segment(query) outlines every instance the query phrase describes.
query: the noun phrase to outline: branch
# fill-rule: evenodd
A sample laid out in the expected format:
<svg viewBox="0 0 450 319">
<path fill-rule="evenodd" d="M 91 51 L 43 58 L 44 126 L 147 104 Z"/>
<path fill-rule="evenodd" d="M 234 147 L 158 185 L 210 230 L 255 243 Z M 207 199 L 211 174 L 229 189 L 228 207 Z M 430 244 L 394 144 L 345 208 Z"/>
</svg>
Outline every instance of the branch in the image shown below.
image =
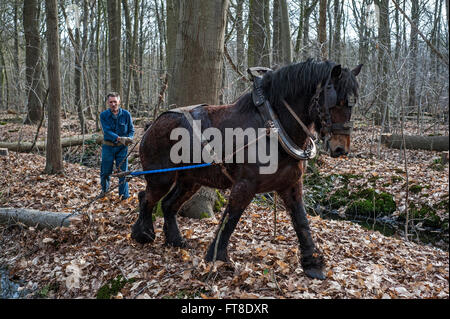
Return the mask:
<svg viewBox="0 0 450 319">
<path fill-rule="evenodd" d="M 235 64 L 232 59 L 229 53 L 226 45 L 224 45 L 224 54 L 232 68 L 241 78 L 241 80 L 246 81 L 244 82 L 249 82 L 249 81 L 246 76 L 241 73 L 241 72 Z"/>
<path fill-rule="evenodd" d="M 392 1 L 396 7 L 403 15 L 408 21 L 411 25 L 411 27 L 415 29 L 421 37 L 435 54 L 442 60 L 447 67 L 449 66 L 448 59 L 446 59 L 438 49 L 428 40 L 413 22 L 402 9 L 395 0 L 392 0 Z"/>
</svg>

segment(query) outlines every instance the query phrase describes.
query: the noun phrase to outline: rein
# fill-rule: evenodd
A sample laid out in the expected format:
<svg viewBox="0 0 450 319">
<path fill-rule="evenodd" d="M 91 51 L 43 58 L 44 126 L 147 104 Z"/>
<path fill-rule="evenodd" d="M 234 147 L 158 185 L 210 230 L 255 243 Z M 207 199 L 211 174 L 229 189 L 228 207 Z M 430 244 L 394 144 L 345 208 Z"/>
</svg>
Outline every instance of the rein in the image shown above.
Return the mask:
<svg viewBox="0 0 450 319">
<path fill-rule="evenodd" d="M 266 127 L 269 131 L 273 130 L 277 131 L 280 144 L 289 155 L 297 160 L 309 160 L 315 157 L 317 153 L 317 149 L 315 144 L 313 135 L 311 133 L 307 134 L 310 141 L 309 146 L 304 150 L 297 146 L 285 131 L 280 122 L 269 101 L 265 98 L 262 87 L 262 74 L 263 74 L 271 69 L 260 67 L 248 68 L 247 71 L 250 75 L 253 82 L 253 90 L 252 95 L 253 103 L 255 104 L 263 119 Z M 307 126 L 301 124 L 302 128 Z"/>
</svg>

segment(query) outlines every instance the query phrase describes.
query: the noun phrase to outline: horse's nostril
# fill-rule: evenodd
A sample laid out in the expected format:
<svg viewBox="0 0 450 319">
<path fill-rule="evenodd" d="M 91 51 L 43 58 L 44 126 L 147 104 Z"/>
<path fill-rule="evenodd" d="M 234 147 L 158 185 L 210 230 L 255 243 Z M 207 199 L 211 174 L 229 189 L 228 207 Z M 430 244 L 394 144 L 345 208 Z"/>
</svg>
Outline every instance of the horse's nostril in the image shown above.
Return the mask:
<svg viewBox="0 0 450 319">
<path fill-rule="evenodd" d="M 345 154 L 345 149 L 342 147 L 337 147 L 334 152 L 335 152 L 336 155 L 341 155 Z"/>
</svg>

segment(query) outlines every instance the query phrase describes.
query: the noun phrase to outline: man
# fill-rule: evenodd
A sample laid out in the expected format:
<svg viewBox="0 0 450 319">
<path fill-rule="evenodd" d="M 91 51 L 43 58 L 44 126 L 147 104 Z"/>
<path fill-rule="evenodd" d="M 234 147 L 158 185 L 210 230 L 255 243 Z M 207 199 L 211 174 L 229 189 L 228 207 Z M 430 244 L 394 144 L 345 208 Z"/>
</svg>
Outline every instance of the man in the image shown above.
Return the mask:
<svg viewBox="0 0 450 319">
<path fill-rule="evenodd" d="M 128 167 L 127 152 L 128 154 L 128 145 L 132 144 L 132 139 L 135 131 L 130 113 L 126 110 L 120 108 L 120 95 L 115 92 L 110 92 L 106 97 L 109 108 L 100 114 L 100 118 L 103 134 L 102 157 L 100 175 L 102 191 L 103 196 L 108 191 L 110 184 L 110 176 L 113 170 L 114 160 L 116 163 L 116 167 L 120 167 L 120 171 L 127 171 Z M 128 184 L 125 177 L 119 178 L 119 197 L 123 200 L 129 198 Z"/>
</svg>

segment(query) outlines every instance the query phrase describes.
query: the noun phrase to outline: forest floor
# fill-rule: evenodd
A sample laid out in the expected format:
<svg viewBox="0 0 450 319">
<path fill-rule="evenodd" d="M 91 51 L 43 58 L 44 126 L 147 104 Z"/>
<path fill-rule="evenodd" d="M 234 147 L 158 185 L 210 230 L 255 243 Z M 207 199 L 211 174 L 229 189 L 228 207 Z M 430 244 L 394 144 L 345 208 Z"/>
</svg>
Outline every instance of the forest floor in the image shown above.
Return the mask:
<svg viewBox="0 0 450 319">
<path fill-rule="evenodd" d="M 163 219 L 158 216 L 155 221 L 156 241 L 141 246 L 130 238 L 131 227 L 137 218 L 138 192 L 146 187 L 144 181 L 136 177 L 130 183 L 130 199 L 120 202 L 116 191 L 92 203 L 79 218 L 68 227 L 41 230 L 18 223 L 11 226 L 0 225 L 0 269 L 4 269 L 9 280 L 16 281 L 21 298 L 297 298 L 449 298 L 448 210 L 449 188 L 449 166 L 439 162 L 440 152 L 407 150 L 407 168 L 410 182 L 408 204 L 406 200 L 406 173 L 402 152 L 381 146 L 378 154 L 377 139 L 380 128 L 358 122 L 353 134 L 352 153 L 347 157 L 334 159 L 322 154 L 314 164 L 320 178 L 335 190 L 345 188 L 351 193 L 364 188 L 373 188 L 376 194 L 388 192 L 396 203 L 391 217 L 400 221 L 408 205 L 418 221 L 410 225 L 415 230 L 426 227 L 427 219 L 440 220 L 448 237 L 426 244 L 418 240 L 413 230 L 408 241 L 398 234 L 389 236 L 347 220 L 323 219 L 313 198 L 312 188 L 305 182 L 305 197 L 309 206 L 309 218 L 312 235 L 326 262 L 326 279 L 322 281 L 306 278 L 299 263 L 298 242 L 288 214 L 281 207 L 277 213 L 277 227 L 274 235 L 274 215 L 271 205 L 258 198 L 248 207 L 231 238 L 228 251 L 233 263 L 205 263 L 203 258 L 218 226 L 220 212 L 213 218 L 198 220 L 178 217 L 180 230 L 190 246 L 185 249 L 164 246 Z M 0 156 L 0 207 L 17 207 L 58 212 L 74 212 L 100 193 L 99 174 L 100 146 L 95 145 L 64 149 L 65 167 L 64 174 L 53 176 L 44 174 L 45 155 L 10 152 L 8 156 Z M 0 141 L 33 141 L 37 126 L 25 126 L 13 115 L 3 115 L 0 124 Z M 79 131 L 76 117 L 63 121 L 63 136 L 70 136 Z M 342 215 L 350 204 L 346 203 L 341 207 L 335 207 L 335 213 Z M 414 123 L 406 125 L 406 133 L 417 134 Z M 433 133 L 449 135 L 445 128 L 435 126 Z M 421 216 L 415 206 L 432 208 Z M 137 125 L 137 138 L 142 135 L 144 123 Z M 131 169 L 139 169 L 138 160 L 131 162 Z M 45 139 L 45 126 L 39 136 Z M 90 128 L 96 126 L 90 121 Z"/>
</svg>

